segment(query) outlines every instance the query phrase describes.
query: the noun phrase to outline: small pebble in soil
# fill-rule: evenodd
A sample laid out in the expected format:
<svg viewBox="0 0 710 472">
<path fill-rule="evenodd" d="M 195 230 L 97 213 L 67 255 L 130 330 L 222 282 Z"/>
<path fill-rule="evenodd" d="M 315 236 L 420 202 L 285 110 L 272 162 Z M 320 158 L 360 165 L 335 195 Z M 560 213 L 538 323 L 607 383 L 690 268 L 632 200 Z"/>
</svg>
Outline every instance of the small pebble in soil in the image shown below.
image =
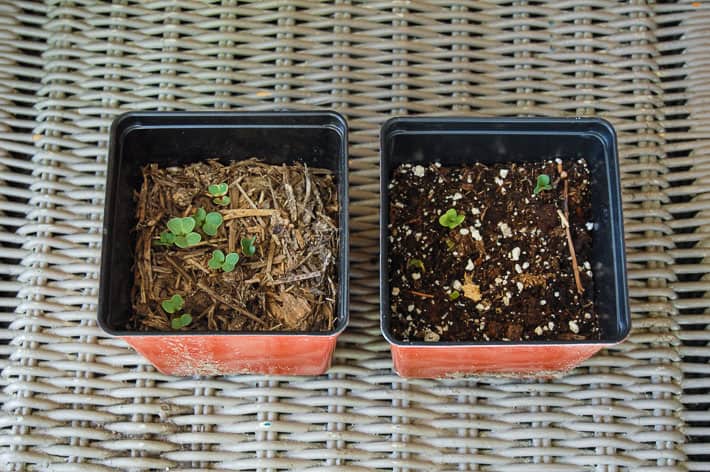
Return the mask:
<svg viewBox="0 0 710 472">
<path fill-rule="evenodd" d="M 427 342 L 438 342 L 440 339 L 440 335 L 432 331 L 428 330 L 425 333 L 424 337 L 424 341 Z"/>
</svg>

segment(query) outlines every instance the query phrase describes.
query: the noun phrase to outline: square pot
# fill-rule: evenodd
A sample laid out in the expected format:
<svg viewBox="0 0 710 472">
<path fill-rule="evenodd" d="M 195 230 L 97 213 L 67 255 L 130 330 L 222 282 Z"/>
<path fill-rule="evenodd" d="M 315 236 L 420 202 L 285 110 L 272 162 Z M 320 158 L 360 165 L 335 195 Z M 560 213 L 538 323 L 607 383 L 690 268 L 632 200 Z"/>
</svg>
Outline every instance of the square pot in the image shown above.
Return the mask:
<svg viewBox="0 0 710 472">
<path fill-rule="evenodd" d="M 384 124 L 381 131 L 380 232 L 380 309 L 382 332 L 390 344 L 395 370 L 404 377 L 433 378 L 488 373 L 503 373 L 517 375 L 543 375 L 570 369 L 602 348 L 622 341 L 629 334 L 630 324 L 626 275 L 622 207 L 615 131 L 609 123 L 600 119 L 559 119 L 517 118 L 489 119 L 461 118 L 392 118 Z M 584 158 L 589 166 L 591 177 L 592 211 L 594 224 L 592 269 L 595 282 L 594 302 L 599 316 L 600 339 L 579 341 L 404 342 L 394 338 L 390 326 L 390 290 L 388 265 L 389 233 L 389 185 L 393 170 L 402 163 L 424 164 L 439 162 L 444 166 L 457 166 L 479 162 L 486 164 L 532 162 L 555 158 L 566 160 Z"/>
<path fill-rule="evenodd" d="M 204 113 L 168 112 L 138 112 L 123 114 L 112 123 L 110 139 L 98 314 L 98 324 L 109 334 L 122 338 L 163 373 L 174 375 L 213 375 L 247 373 L 291 375 L 318 375 L 326 371 L 330 364 L 337 337 L 346 327 L 348 320 L 349 269 L 347 124 L 342 116 L 333 112 L 210 112 Z M 338 299 L 335 312 L 337 317 L 334 330 L 325 332 L 214 332 L 210 331 L 152 332 L 127 331 L 124 327 L 132 313 L 130 291 L 133 284 L 133 257 L 135 241 L 135 204 L 132 193 L 141 185 L 141 166 L 156 162 L 160 167 L 185 165 L 209 158 L 219 158 L 223 163 L 258 156 L 270 164 L 302 162 L 309 166 L 331 169 L 335 175 L 339 201 Z"/>
</svg>

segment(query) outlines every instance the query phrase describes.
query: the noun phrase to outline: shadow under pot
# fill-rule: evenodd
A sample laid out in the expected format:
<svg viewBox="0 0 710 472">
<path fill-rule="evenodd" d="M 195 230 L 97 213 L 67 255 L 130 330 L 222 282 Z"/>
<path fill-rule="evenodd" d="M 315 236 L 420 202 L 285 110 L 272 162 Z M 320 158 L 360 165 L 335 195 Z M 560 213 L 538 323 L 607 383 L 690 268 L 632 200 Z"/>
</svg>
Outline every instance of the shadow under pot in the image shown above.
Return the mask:
<svg viewBox="0 0 710 472">
<path fill-rule="evenodd" d="M 122 338 L 163 373 L 175 375 L 216 375 L 246 373 L 293 375 L 318 375 L 329 368 L 336 340 L 348 323 L 348 225 L 347 126 L 342 116 L 332 112 L 213 113 L 141 112 L 118 116 L 111 128 L 98 316 L 99 325 L 108 333 Z"/>
<path fill-rule="evenodd" d="M 513 375 L 549 375 L 572 368 L 602 348 L 623 341 L 630 329 L 616 136 L 611 125 L 601 119 L 524 119 L 394 118 L 383 126 L 381 134 L 381 219 L 380 252 L 381 328 L 391 347 L 395 370 L 404 377 L 436 378 L 489 373 Z"/>
</svg>

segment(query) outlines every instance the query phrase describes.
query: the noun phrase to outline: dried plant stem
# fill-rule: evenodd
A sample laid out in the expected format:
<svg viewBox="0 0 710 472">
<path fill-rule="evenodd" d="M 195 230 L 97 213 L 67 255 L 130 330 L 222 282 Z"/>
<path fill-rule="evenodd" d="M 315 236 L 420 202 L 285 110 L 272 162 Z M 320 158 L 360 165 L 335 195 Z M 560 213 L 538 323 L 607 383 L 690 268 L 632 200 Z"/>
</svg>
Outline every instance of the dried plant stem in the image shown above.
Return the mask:
<svg viewBox="0 0 710 472">
<path fill-rule="evenodd" d="M 283 279 L 277 280 L 272 282 L 271 285 L 278 285 L 282 284 L 289 283 L 306 280 L 319 277 L 322 275 L 322 271 L 315 271 L 307 273 L 301 274 L 288 277 Z"/>
<path fill-rule="evenodd" d="M 222 210 L 221 212 L 225 221 L 237 218 L 251 217 L 262 216 L 270 216 L 278 214 L 278 210 L 272 209 L 230 209 L 228 210 Z"/>
<path fill-rule="evenodd" d="M 568 193 L 568 183 L 567 174 L 564 170 L 561 162 L 558 162 L 557 166 L 563 185 L 563 208 L 564 212 L 557 210 L 562 225 L 565 230 L 568 246 L 572 262 L 572 266 L 577 292 L 581 295 L 584 291 L 581 281 L 580 273 L 575 251 L 569 222 Z"/>
<path fill-rule="evenodd" d="M 412 290 L 408 291 L 414 295 L 419 296 L 423 298 L 433 299 L 434 297 L 434 296 L 429 294 Z"/>
</svg>

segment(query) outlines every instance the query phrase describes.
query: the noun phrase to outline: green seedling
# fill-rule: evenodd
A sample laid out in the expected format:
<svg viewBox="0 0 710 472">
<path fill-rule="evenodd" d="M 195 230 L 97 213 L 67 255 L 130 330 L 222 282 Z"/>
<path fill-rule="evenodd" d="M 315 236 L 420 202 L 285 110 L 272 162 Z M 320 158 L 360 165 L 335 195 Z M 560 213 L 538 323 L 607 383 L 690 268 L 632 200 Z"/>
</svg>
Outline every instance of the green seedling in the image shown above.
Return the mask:
<svg viewBox="0 0 710 472">
<path fill-rule="evenodd" d="M 192 322 L 192 318 L 191 314 L 187 313 L 183 313 L 181 316 L 177 317 L 171 319 L 171 325 L 173 329 L 177 330 L 187 326 Z"/>
<path fill-rule="evenodd" d="M 160 234 L 160 239 L 154 242 L 155 245 L 159 245 L 168 246 L 174 244 L 176 238 L 174 234 L 169 231 L 165 231 Z"/>
<path fill-rule="evenodd" d="M 456 290 L 454 290 L 448 294 L 449 298 L 452 301 L 454 301 L 460 297 L 460 292 Z"/>
<path fill-rule="evenodd" d="M 161 306 L 166 313 L 175 314 L 183 308 L 184 304 L 184 299 L 178 294 L 174 294 L 171 298 L 161 302 Z M 171 319 L 171 325 L 173 329 L 179 329 L 189 325 L 192 321 L 192 316 L 188 313 L 184 313 Z"/>
<path fill-rule="evenodd" d="M 256 248 L 255 244 L 256 236 L 251 238 L 242 238 L 240 242 L 242 251 L 245 256 L 252 256 L 256 253 Z"/>
<path fill-rule="evenodd" d="M 439 220 L 440 225 L 453 229 L 460 225 L 464 221 L 465 215 L 463 214 L 458 214 L 456 210 L 452 208 L 448 210 L 444 214 L 440 215 Z"/>
<path fill-rule="evenodd" d="M 225 272 L 230 272 L 234 270 L 236 265 L 239 260 L 239 255 L 233 252 L 225 255 L 223 251 L 219 250 L 215 250 L 212 254 L 212 258 L 208 262 L 208 266 L 212 269 L 218 270 L 221 269 Z"/>
<path fill-rule="evenodd" d="M 161 302 L 161 306 L 165 312 L 171 314 L 175 313 L 180 310 L 181 310 L 184 305 L 184 300 L 179 294 L 175 294 L 169 299 Z"/>
<path fill-rule="evenodd" d="M 208 186 L 208 192 L 213 198 L 213 203 L 223 206 L 229 205 L 231 201 L 230 197 L 227 195 L 228 191 L 228 186 L 225 182 L 218 184 L 213 184 Z"/>
<path fill-rule="evenodd" d="M 212 236 L 216 236 L 218 229 L 223 222 L 223 218 L 221 214 L 217 212 L 210 212 L 205 215 L 204 222 L 202 229 L 207 235 Z"/>
<path fill-rule="evenodd" d="M 174 240 L 172 237 L 166 235 L 166 240 L 173 239 L 174 244 L 179 247 L 183 248 L 196 245 L 202 240 L 200 234 L 193 231 L 195 227 L 196 223 L 195 219 L 191 217 L 186 217 L 184 218 L 173 218 L 168 221 L 167 225 L 170 232 L 174 236 Z M 163 240 L 163 235 L 161 235 L 161 240 Z"/>
<path fill-rule="evenodd" d="M 409 267 L 413 267 L 419 269 L 423 272 L 425 272 L 425 267 L 423 261 L 419 259 L 410 259 L 408 262 L 407 266 Z"/>
<path fill-rule="evenodd" d="M 545 190 L 552 190 L 552 186 L 550 184 L 551 180 L 549 176 L 545 174 L 542 174 L 537 177 L 536 185 L 534 189 L 534 194 L 536 195 Z"/>
<path fill-rule="evenodd" d="M 195 219 L 196 225 L 197 227 L 201 227 L 205 221 L 206 215 L 207 214 L 205 209 L 203 208 L 198 208 L 193 216 L 193 219 Z"/>
</svg>

